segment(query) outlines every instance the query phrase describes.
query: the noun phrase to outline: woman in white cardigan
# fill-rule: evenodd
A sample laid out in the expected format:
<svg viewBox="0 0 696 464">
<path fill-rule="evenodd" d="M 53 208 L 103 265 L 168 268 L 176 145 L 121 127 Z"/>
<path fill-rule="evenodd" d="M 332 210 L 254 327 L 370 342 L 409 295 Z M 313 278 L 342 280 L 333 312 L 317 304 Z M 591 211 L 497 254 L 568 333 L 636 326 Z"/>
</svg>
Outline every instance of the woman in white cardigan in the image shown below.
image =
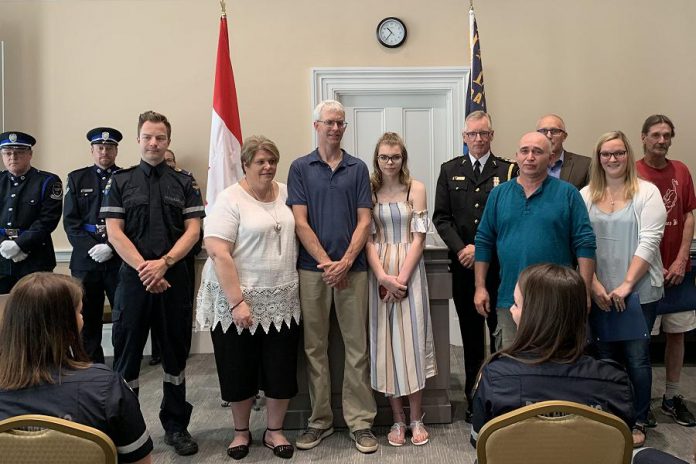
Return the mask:
<svg viewBox="0 0 696 464">
<path fill-rule="evenodd" d="M 590 219 L 597 238 L 597 262 L 591 292 L 594 303 L 593 311 L 622 311 L 626 309 L 626 301 L 631 293 L 637 292 L 646 324 L 647 335 L 637 340 L 607 341 L 596 342 L 600 357 L 623 361 L 634 388 L 634 403 L 636 414 L 636 424 L 633 429 L 634 446 L 642 446 L 645 441 L 646 425 L 650 403 L 652 375 L 649 348 L 649 333 L 656 316 L 656 307 L 663 294 L 663 276 L 659 245 L 663 234 L 666 218 L 666 211 L 659 190 L 652 184 L 637 178 L 633 154 L 626 136 L 620 130 L 603 134 L 597 142 L 590 169 L 590 184 L 580 191 L 588 210 Z"/>
</svg>

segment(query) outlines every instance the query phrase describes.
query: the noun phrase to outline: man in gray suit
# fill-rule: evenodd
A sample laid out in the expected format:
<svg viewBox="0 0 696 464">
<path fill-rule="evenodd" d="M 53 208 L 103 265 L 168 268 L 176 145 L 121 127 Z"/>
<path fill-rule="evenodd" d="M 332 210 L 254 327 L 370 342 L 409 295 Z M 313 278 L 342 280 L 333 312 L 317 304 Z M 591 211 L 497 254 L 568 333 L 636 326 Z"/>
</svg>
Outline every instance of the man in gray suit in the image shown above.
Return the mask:
<svg viewBox="0 0 696 464">
<path fill-rule="evenodd" d="M 585 186 L 589 183 L 589 170 L 591 158 L 565 151 L 563 144 L 568 135 L 566 131 L 565 123 L 560 116 L 553 114 L 548 114 L 539 119 L 537 123 L 536 130 L 547 137 L 551 141 L 552 147 L 552 153 L 548 173 L 549 175 L 566 181 L 574 185 L 578 190 Z"/>
</svg>

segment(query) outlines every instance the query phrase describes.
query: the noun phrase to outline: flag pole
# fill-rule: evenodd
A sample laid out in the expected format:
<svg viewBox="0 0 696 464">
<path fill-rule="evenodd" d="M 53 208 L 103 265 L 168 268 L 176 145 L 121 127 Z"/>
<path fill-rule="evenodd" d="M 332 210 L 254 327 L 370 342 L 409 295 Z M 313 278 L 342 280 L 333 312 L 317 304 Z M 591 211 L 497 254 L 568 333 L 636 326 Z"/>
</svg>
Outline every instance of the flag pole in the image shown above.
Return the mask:
<svg viewBox="0 0 696 464">
<path fill-rule="evenodd" d="M 221 13 L 221 17 L 226 17 L 226 11 L 225 0 L 220 0 Z M 470 0 L 472 1 L 474 0 Z"/>
</svg>

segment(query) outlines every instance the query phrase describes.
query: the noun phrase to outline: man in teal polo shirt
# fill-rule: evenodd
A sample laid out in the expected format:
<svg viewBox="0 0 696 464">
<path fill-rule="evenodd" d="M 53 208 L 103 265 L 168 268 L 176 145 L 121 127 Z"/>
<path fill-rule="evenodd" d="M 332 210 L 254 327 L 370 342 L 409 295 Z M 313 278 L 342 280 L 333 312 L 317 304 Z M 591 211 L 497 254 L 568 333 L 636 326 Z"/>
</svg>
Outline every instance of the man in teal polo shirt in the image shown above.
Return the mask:
<svg viewBox="0 0 696 464">
<path fill-rule="evenodd" d="M 533 264 L 547 262 L 570 266 L 577 260 L 578 269 L 586 284 L 589 304 L 589 291 L 594 271 L 596 242 L 586 208 L 577 189 L 572 185 L 548 175 L 547 169 L 549 165 L 552 143 L 540 133 L 533 132 L 524 135 L 520 140 L 516 158 L 520 171 L 516 179 L 494 188 L 489 197 L 475 239 L 475 289 L 474 303 L 478 312 L 485 316 L 490 312 L 490 300 L 485 285 L 489 264 L 495 251 L 499 259 L 501 280 L 496 311 L 498 319 L 498 325 L 495 332 L 497 349 L 510 346 L 516 333 L 516 326 L 510 314 L 517 277 L 523 269 Z"/>
<path fill-rule="evenodd" d="M 369 234 L 372 204 L 368 170 L 365 163 L 342 150 L 340 145 L 346 126 L 344 108 L 338 101 L 328 100 L 320 103 L 314 111 L 314 127 L 317 133 L 318 146 L 313 152 L 294 161 L 289 170 L 287 204 L 292 207 L 296 223 L 296 231 L 301 243 L 298 262 L 305 347 L 312 412 L 307 429 L 297 438 L 297 449 L 311 449 L 333 433 L 333 421 L 328 352 L 330 313 L 333 304 L 345 347 L 345 360 L 342 402 L 344 417 L 358 450 L 366 454 L 378 450 L 378 442 L 370 430 L 377 410 L 370 385 L 367 337 L 367 263 L 363 249 Z"/>
</svg>

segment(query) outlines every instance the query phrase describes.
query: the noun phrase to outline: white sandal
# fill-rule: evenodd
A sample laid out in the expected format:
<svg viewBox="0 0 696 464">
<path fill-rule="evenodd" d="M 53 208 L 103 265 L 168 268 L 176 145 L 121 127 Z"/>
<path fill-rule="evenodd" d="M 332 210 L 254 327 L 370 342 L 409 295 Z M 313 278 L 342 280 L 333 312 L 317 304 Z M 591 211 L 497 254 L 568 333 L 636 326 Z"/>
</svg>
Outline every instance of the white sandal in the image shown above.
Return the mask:
<svg viewBox="0 0 696 464">
<path fill-rule="evenodd" d="M 421 446 L 427 444 L 429 441 L 429 434 L 422 421 L 425 415 L 423 414 L 420 420 L 416 420 L 411 422 L 409 427 L 411 431 L 411 443 L 416 446 Z M 415 441 L 415 435 L 414 431 L 419 430 L 425 433 L 426 436 L 424 440 L 420 441 Z"/>
<path fill-rule="evenodd" d="M 393 424 L 387 437 L 389 444 L 396 447 L 399 447 L 404 445 L 406 441 L 406 435 L 407 427 L 404 422 L 397 422 Z M 394 438 L 399 438 L 401 441 L 395 441 L 392 439 L 392 435 L 395 431 L 396 433 Z"/>
</svg>

